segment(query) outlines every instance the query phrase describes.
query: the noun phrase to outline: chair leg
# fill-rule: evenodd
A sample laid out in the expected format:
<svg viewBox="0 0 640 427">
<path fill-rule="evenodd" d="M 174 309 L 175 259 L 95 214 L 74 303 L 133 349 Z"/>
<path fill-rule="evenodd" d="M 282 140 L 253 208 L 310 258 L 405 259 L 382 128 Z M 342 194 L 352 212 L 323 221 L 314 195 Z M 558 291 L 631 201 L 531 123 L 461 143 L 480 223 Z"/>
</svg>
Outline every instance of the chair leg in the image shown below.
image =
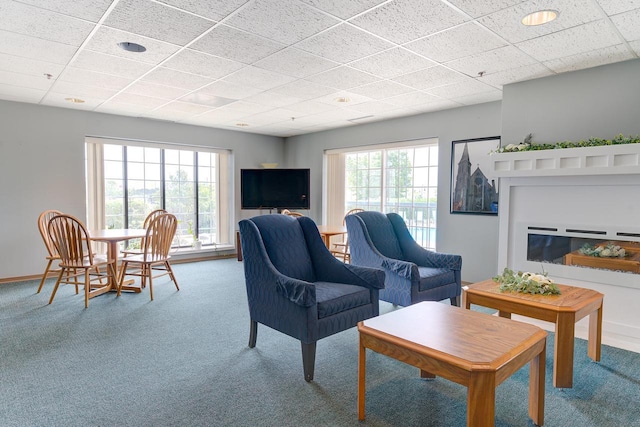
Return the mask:
<svg viewBox="0 0 640 427">
<path fill-rule="evenodd" d="M 460 307 L 461 301 L 461 297 L 459 296 L 454 297 L 450 298 L 451 305 L 454 306 Z"/>
<path fill-rule="evenodd" d="M 85 268 L 85 283 L 84 287 L 85 291 L 85 308 L 88 308 L 89 296 L 89 294 L 91 286 L 90 279 L 89 268 Z M 101 279 L 99 279 L 99 280 L 101 284 Z"/>
<path fill-rule="evenodd" d="M 316 346 L 316 342 L 311 343 L 307 343 L 301 342 L 303 363 L 303 366 L 305 381 L 309 382 L 313 380 L 314 372 L 315 360 Z"/>
<path fill-rule="evenodd" d="M 172 269 L 168 261 L 165 261 L 166 270 L 169 272 L 170 279 L 171 278 L 175 285 L 177 290 L 179 291 L 180 290 L 174 274 Z"/>
<path fill-rule="evenodd" d="M 149 265 L 145 266 L 146 270 L 145 274 L 148 274 L 149 283 L 149 287 L 150 297 L 151 301 L 153 301 L 153 294 L 152 275 L 151 267 L 152 266 Z M 145 277 L 147 277 L 143 275 L 143 279 Z"/>
<path fill-rule="evenodd" d="M 40 293 L 43 287 L 44 283 L 46 279 L 51 265 L 53 261 L 54 260 L 50 259 L 49 260 L 43 275 L 41 281 L 37 290 L 37 293 Z"/>
<path fill-rule="evenodd" d="M 65 272 L 65 269 L 63 267 L 60 272 L 56 282 L 53 289 L 49 302 L 49 304 L 51 304 L 54 298 L 57 291 L 64 272 Z"/>
<path fill-rule="evenodd" d="M 249 348 L 254 348 L 256 344 L 257 336 L 257 331 L 258 323 L 255 321 L 251 320 L 250 323 L 250 327 Z"/>
</svg>

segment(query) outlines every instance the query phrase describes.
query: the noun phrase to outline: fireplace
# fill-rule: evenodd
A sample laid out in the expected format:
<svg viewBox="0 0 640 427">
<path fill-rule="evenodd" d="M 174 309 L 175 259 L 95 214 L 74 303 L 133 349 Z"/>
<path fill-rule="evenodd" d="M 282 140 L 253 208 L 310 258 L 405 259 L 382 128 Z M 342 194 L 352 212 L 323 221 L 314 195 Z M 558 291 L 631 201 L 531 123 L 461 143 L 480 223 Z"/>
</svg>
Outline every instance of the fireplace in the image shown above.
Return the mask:
<svg viewBox="0 0 640 427">
<path fill-rule="evenodd" d="M 603 341 L 607 343 L 640 352 L 640 272 L 637 268 L 640 260 L 640 144 L 629 144 L 629 146 L 597 147 L 496 154 L 492 155 L 493 175 L 500 177 L 498 256 L 498 273 L 505 267 L 518 271 L 545 272 L 556 282 L 598 290 L 605 295 L 604 304 Z M 623 246 L 630 254 L 621 262 L 595 262 L 578 252 L 586 244 L 596 247 L 609 244 Z M 579 324 L 575 332 L 580 338 L 581 332 Z M 582 333 L 586 337 L 586 326 Z"/>
</svg>

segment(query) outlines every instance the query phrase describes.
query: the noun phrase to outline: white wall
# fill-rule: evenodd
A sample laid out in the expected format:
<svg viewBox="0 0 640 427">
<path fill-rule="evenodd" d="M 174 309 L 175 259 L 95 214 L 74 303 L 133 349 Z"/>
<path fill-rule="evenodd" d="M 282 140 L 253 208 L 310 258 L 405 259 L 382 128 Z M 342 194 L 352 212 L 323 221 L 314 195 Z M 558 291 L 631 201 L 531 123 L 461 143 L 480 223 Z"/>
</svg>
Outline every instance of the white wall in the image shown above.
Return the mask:
<svg viewBox="0 0 640 427">
<path fill-rule="evenodd" d="M 135 139 L 196 145 L 229 149 L 234 152 L 236 189 L 239 189 L 239 169 L 260 167 L 260 163 L 267 161 L 283 163 L 284 141 L 280 138 L 151 120 L 4 101 L 0 101 L 0 279 L 42 274 L 46 252 L 37 228 L 37 218 L 40 212 L 47 209 L 57 209 L 86 219 L 85 194 L 84 138 L 88 135 L 93 136 Z M 245 212 L 240 210 L 239 191 L 235 191 L 235 206 L 236 223 Z"/>
<path fill-rule="evenodd" d="M 322 217 L 322 168 L 324 150 L 433 137 L 439 138 L 439 163 L 438 186 L 437 235 L 436 246 L 438 251 L 459 254 L 463 257 L 462 281 L 479 281 L 495 275 L 497 268 L 497 254 L 498 222 L 495 216 L 449 214 L 451 170 L 451 142 L 456 140 L 494 136 L 500 134 L 501 102 L 488 103 L 355 126 L 288 138 L 285 150 L 288 165 L 294 167 L 311 167 L 312 185 L 311 192 L 311 215 L 318 223 Z"/>
</svg>

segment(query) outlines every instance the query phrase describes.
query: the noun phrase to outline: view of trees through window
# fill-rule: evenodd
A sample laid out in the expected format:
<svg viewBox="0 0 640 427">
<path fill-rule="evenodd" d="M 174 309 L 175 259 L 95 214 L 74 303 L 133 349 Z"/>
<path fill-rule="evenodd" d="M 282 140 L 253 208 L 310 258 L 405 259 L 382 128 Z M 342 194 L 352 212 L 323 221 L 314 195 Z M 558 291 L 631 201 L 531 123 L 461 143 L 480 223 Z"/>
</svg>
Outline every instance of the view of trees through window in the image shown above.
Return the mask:
<svg viewBox="0 0 640 427">
<path fill-rule="evenodd" d="M 425 146 L 375 150 L 360 152 L 346 153 L 345 173 L 345 211 L 355 208 L 384 212 L 396 212 L 404 218 L 411 234 L 420 245 L 435 251 L 436 231 L 438 153 L 437 144 Z"/>
<path fill-rule="evenodd" d="M 217 153 L 147 147 L 112 145 L 104 144 L 105 207 L 107 228 L 141 228 L 148 213 L 157 209 L 164 209 L 178 217 L 178 228 L 174 245 L 181 247 L 191 246 L 196 238 L 202 242 L 203 246 L 215 244 L 217 235 L 217 189 L 216 182 L 218 157 Z"/>
</svg>

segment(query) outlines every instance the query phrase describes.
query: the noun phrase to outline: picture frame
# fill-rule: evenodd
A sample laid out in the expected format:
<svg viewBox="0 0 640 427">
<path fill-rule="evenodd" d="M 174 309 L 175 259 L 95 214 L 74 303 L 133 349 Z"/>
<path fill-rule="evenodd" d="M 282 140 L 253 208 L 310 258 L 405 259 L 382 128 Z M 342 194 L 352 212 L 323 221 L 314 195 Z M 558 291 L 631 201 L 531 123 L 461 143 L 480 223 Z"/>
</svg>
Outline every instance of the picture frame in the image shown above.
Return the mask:
<svg viewBox="0 0 640 427">
<path fill-rule="evenodd" d="M 450 213 L 455 214 L 498 215 L 498 178 L 492 175 L 490 153 L 500 148 L 500 136 L 452 141 L 451 166 Z"/>
</svg>

